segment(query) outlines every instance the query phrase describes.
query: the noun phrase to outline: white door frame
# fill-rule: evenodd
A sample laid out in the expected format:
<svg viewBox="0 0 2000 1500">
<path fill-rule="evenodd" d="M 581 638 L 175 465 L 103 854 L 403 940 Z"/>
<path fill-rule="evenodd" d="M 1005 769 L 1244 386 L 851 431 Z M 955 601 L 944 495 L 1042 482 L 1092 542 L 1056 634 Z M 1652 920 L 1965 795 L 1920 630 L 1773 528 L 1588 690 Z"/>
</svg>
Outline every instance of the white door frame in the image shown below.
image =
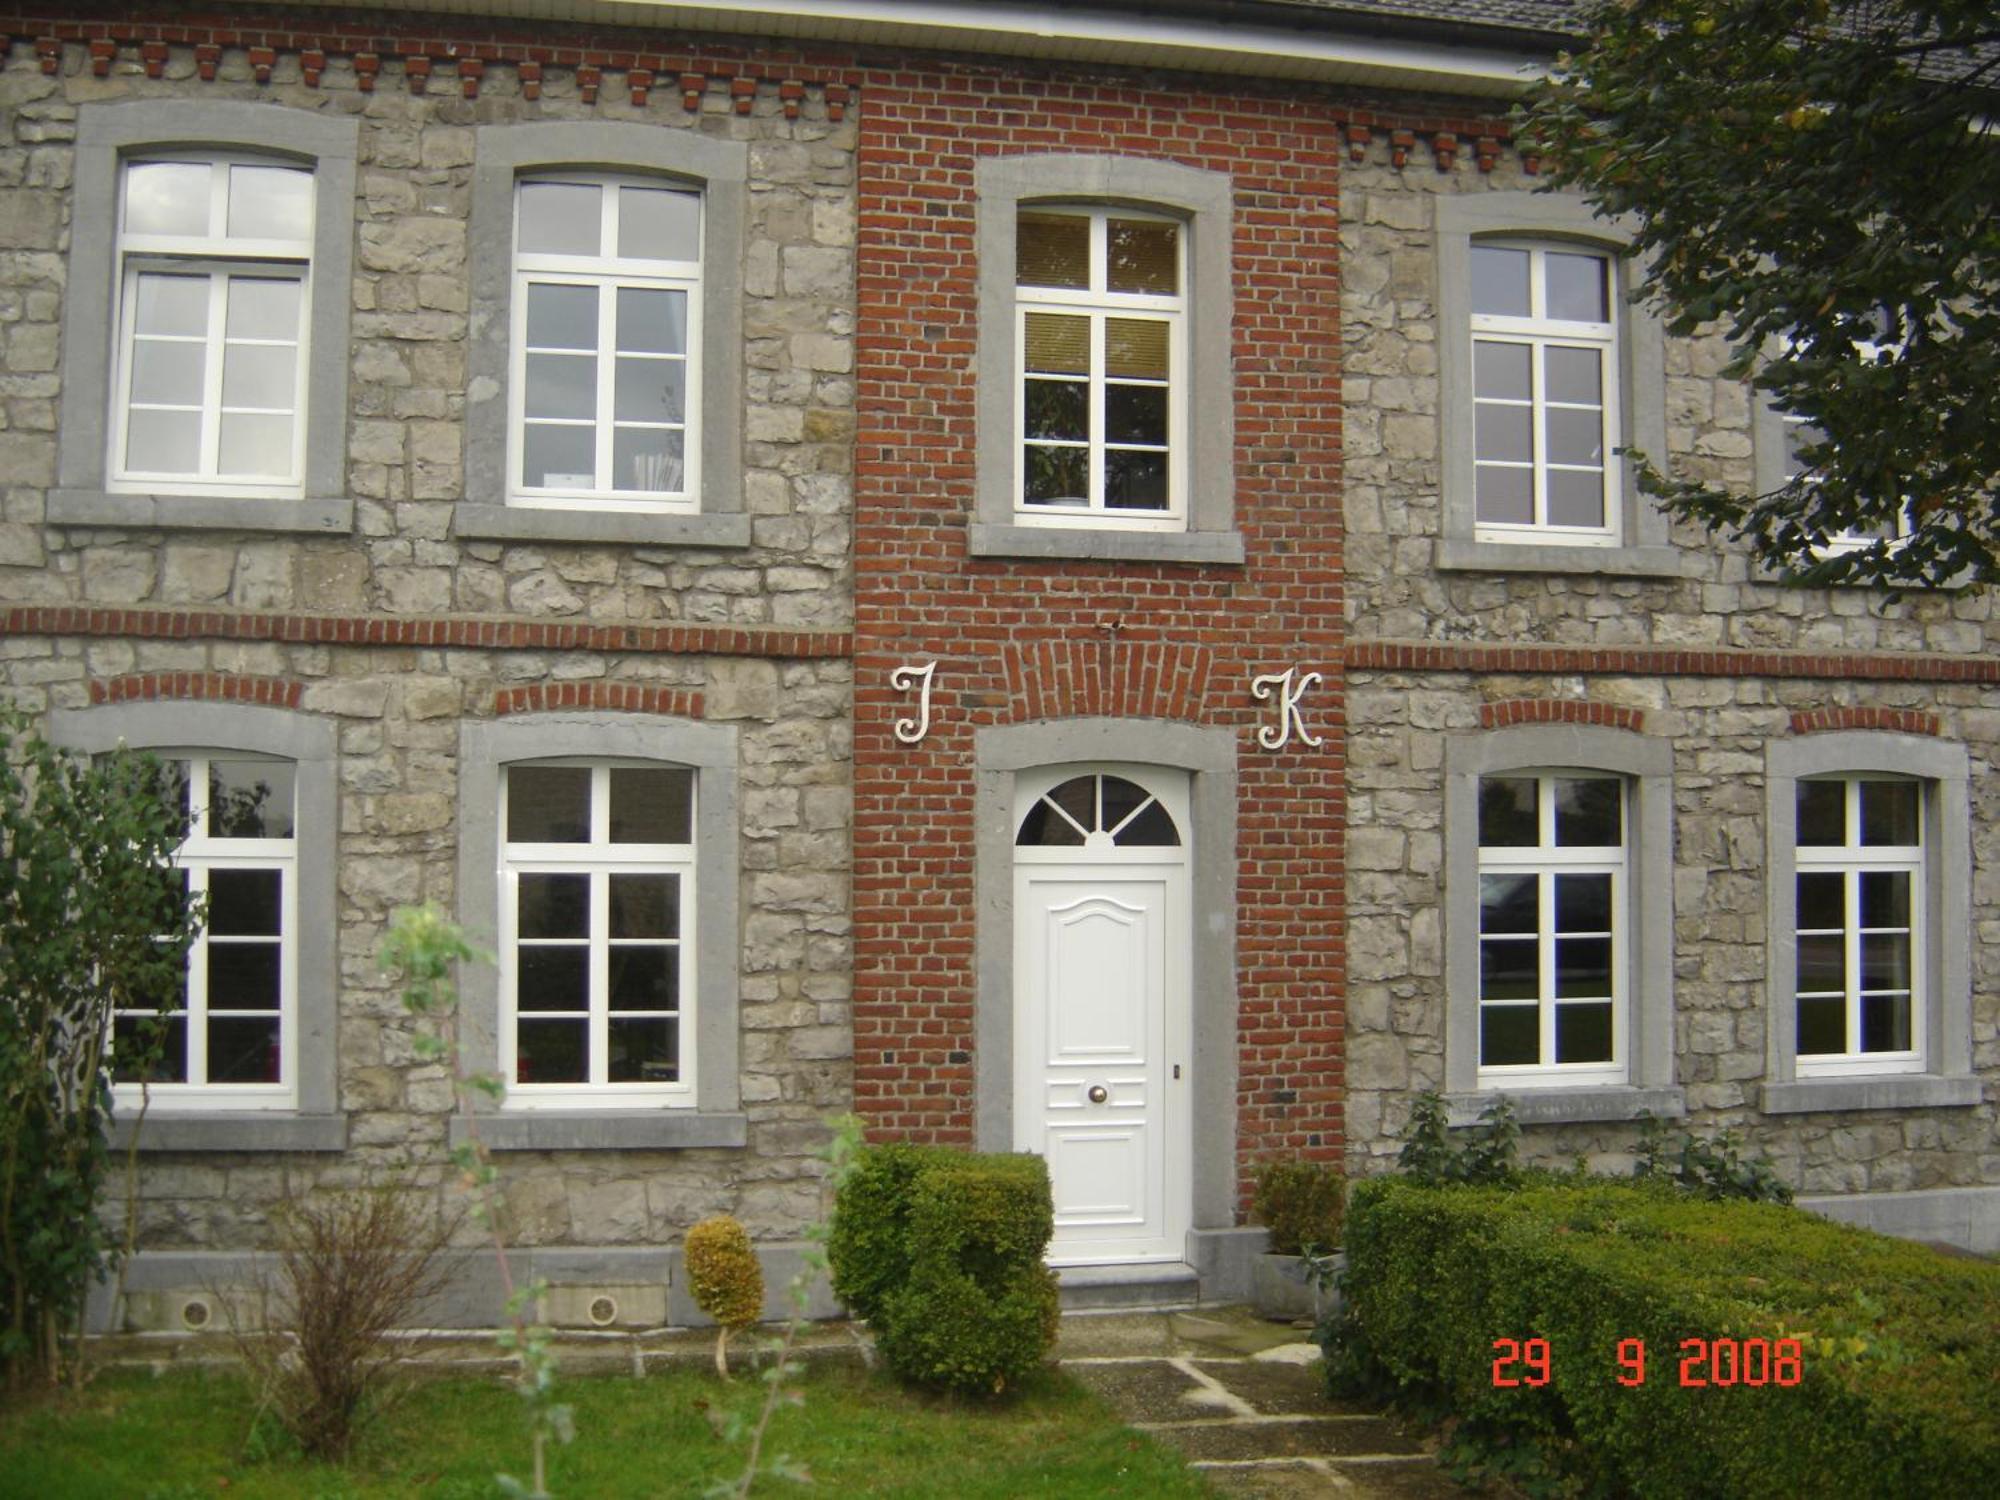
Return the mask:
<svg viewBox="0 0 2000 1500">
<path fill-rule="evenodd" d="M 1183 1260 L 1192 1216 L 1191 830 L 1187 773 L 1124 763 L 1096 762 L 1025 770 L 1015 777 L 1011 830 L 1046 792 L 1081 776 L 1116 776 L 1151 792 L 1177 829 L 1178 845 L 1117 846 L 1100 834 L 1083 847 L 1014 846 L 1013 1145 L 1047 1155 L 1053 1120 L 1075 1115 L 1083 1143 L 1138 1152 L 1141 1178 L 1123 1212 L 1111 1204 L 1097 1232 L 1083 1224 L 1059 1225 L 1049 1258 L 1053 1264 L 1109 1264 Z M 1081 920 L 1133 920 L 1148 950 L 1136 960 L 1153 969 L 1140 984 L 1143 1040 L 1105 1061 L 1051 1058 L 1045 1018 L 1028 989 L 1048 929 L 1035 925 L 1056 912 L 1074 913 Z M 1139 1128 L 1136 1137 L 1119 1129 L 1121 1121 Z M 1157 937 L 1143 932 L 1150 918 Z"/>
</svg>

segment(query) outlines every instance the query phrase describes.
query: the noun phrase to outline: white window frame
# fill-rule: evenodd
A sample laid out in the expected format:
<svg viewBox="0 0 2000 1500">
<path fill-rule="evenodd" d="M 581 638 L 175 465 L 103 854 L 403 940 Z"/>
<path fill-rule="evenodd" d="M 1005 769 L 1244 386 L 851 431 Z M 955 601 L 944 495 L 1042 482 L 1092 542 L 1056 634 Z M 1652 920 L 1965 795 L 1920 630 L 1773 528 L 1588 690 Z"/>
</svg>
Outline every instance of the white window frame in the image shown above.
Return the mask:
<svg viewBox="0 0 2000 1500">
<path fill-rule="evenodd" d="M 1608 1062 L 1489 1065 L 1480 1057 L 1476 1076 L 1479 1088 L 1618 1085 L 1629 1077 L 1628 1008 L 1632 924 L 1629 901 L 1632 798 L 1626 777 L 1586 770 L 1527 768 L 1483 776 L 1480 780 L 1533 780 L 1537 783 L 1538 845 L 1478 849 L 1476 875 L 1532 875 L 1538 882 L 1538 926 L 1535 938 L 1542 993 L 1538 997 L 1538 1057 L 1551 1060 L 1555 1056 L 1557 1012 L 1562 1002 L 1555 997 L 1555 878 L 1562 874 L 1606 874 L 1611 878 L 1610 982 L 1613 1055 Z M 1551 785 L 1558 780 L 1605 780 L 1618 785 L 1622 843 L 1613 851 L 1599 847 L 1565 847 L 1555 844 L 1555 802 Z M 1526 1002 L 1489 1002 L 1474 994 L 1481 1020 L 1489 1006 L 1523 1007 Z M 1482 948 L 1490 936 L 1479 931 L 1477 940 Z M 1590 937 L 1594 934 L 1562 934 L 1567 937 Z M 1602 997 L 1587 997 L 1591 1003 L 1602 1003 Z"/>
<path fill-rule="evenodd" d="M 185 1007 L 169 1014 L 185 1015 L 187 1078 L 185 1082 L 115 1083 L 114 1103 L 123 1109 L 135 1109 L 146 1099 L 151 1109 L 165 1111 L 227 1107 L 247 1109 L 293 1109 L 298 1095 L 298 833 L 297 766 L 276 757 L 223 750 L 166 755 L 185 769 L 191 814 L 191 831 L 172 857 L 173 864 L 187 872 L 190 896 L 206 892 L 213 870 L 276 870 L 280 878 L 280 1080 L 273 1084 L 219 1084 L 207 1082 L 207 1024 L 211 1014 L 205 991 L 212 934 L 204 926 L 188 950 Z M 294 771 L 293 835 L 289 838 L 224 838 L 207 832 L 209 766 L 211 761 L 265 761 Z M 159 1012 L 144 1008 L 119 1012 L 119 1016 L 148 1017 Z M 242 1012 L 263 1018 L 270 1012 Z"/>
<path fill-rule="evenodd" d="M 1479 237 L 1472 242 L 1472 252 L 1487 248 L 1526 252 L 1529 256 L 1530 315 L 1523 317 L 1471 312 L 1468 317 L 1472 376 L 1473 469 L 1475 509 L 1478 470 L 1486 466 L 1530 469 L 1536 520 L 1529 524 L 1485 521 L 1475 517 L 1474 540 L 1501 543 L 1533 542 L 1577 546 L 1615 546 L 1621 541 L 1619 520 L 1624 506 L 1617 449 L 1622 422 L 1617 258 L 1606 248 L 1523 237 Z M 1600 421 L 1604 524 L 1597 527 L 1561 526 L 1547 521 L 1549 464 L 1545 437 L 1549 411 L 1580 408 L 1547 400 L 1544 373 L 1547 351 L 1555 347 L 1593 350 L 1599 361 L 1601 398 Z M 1609 321 L 1602 323 L 1554 319 L 1546 316 L 1546 261 L 1551 253 L 1594 259 L 1602 266 Z M 1531 396 L 1527 402 L 1480 397 L 1477 390 L 1476 349 L 1483 342 L 1523 345 L 1531 352 Z M 1477 444 L 1478 409 L 1483 405 L 1526 406 L 1531 414 L 1531 458 L 1526 464 L 1480 459 Z"/>
<path fill-rule="evenodd" d="M 1926 1018 L 1929 981 L 1925 949 L 1929 907 L 1923 830 L 1930 821 L 1935 786 L 1918 778 L 1877 773 L 1859 772 L 1799 778 L 1794 787 L 1815 783 L 1834 783 L 1844 786 L 1844 842 L 1840 845 L 1808 846 L 1798 842 L 1794 796 L 1793 881 L 1810 873 L 1841 875 L 1844 887 L 1844 1000 L 1846 1036 L 1855 1043 L 1861 1039 L 1863 1001 L 1859 877 L 1866 872 L 1906 873 L 1910 881 L 1908 944 L 1910 956 L 1909 1013 L 1911 1048 L 1873 1053 L 1854 1049 L 1835 1054 L 1806 1054 L 1798 1051 L 1796 1022 L 1797 986 L 1793 985 L 1795 1016 L 1792 1049 L 1798 1079 L 1850 1077 L 1923 1072 L 1927 1055 Z M 1908 846 L 1881 846 L 1860 844 L 1860 787 L 1866 782 L 1904 782 L 1917 787 L 1919 843 Z M 1799 927 L 1795 894 L 1793 940 L 1832 930 Z"/>
<path fill-rule="evenodd" d="M 696 844 L 611 843 L 609 836 L 610 774 L 613 768 L 671 769 L 666 762 L 565 757 L 503 764 L 499 779 L 499 1002 L 498 1055 L 506 1108 L 514 1110 L 635 1107 L 694 1103 L 697 1087 L 697 935 L 700 921 Z M 519 877 L 524 874 L 584 874 L 590 878 L 588 1048 L 589 1079 L 580 1083 L 525 1083 L 517 1082 L 519 1009 L 517 999 L 519 939 L 517 935 Z M 609 1021 L 608 966 L 608 884 L 612 874 L 669 874 L 678 878 L 678 1011 L 675 1016 L 680 1077 L 672 1083 L 611 1083 L 607 1078 Z M 513 842 L 506 827 L 508 777 L 517 767 L 583 767 L 591 770 L 591 836 L 588 844 Z M 699 839 L 698 777 L 690 775 L 690 838 Z"/>
<path fill-rule="evenodd" d="M 310 218 L 300 240 L 237 238 L 227 234 L 230 168 L 244 166 L 299 171 L 311 182 L 314 168 L 295 160 L 243 152 L 140 152 L 123 159 L 118 180 L 114 369 L 106 471 L 108 492 L 297 500 L 304 494 L 312 325 L 312 256 L 316 227 Z M 291 456 L 286 475 L 236 479 L 218 472 L 223 373 L 226 344 L 255 341 L 225 340 L 225 322 L 232 283 L 237 280 L 298 280 L 299 320 L 295 349 Z M 136 468 L 127 462 L 139 279 L 146 273 L 209 278 L 203 390 L 198 405 L 202 432 L 200 466 L 191 472 Z M 140 234 L 125 228 L 126 186 L 133 168 L 171 163 L 204 165 L 210 170 L 208 230 L 200 235 Z M 308 192 L 309 213 L 317 213 L 316 192 Z"/>
<path fill-rule="evenodd" d="M 1767 464 L 1760 446 L 1758 457 L 1758 480 L 1760 493 L 1789 484 L 1802 473 L 1795 451 L 1800 432 L 1811 425 L 1803 417 L 1777 409 L 1767 398 L 1757 396 L 1761 414 L 1754 424 L 1757 441 L 1770 444 L 1775 451 L 1772 461 Z M 1850 527 L 1832 535 L 1813 554 L 1825 558 L 1862 550 L 1873 546 L 1877 538 Z M 1892 551 L 1899 549 L 1915 529 L 1912 502 L 1907 498 L 1898 512 L 1896 536 L 1887 539 Z M 1864 362 L 1875 363 L 1897 346 L 1873 341 L 1859 341 L 1854 348 Z M 1780 348 L 1788 353 L 1793 341 L 1786 338 Z"/>
<path fill-rule="evenodd" d="M 1183 531 L 1186 526 L 1188 398 L 1187 316 L 1188 226 L 1169 215 L 1135 209 L 1052 203 L 1023 203 L 1018 212 L 1086 219 L 1090 225 L 1089 288 L 1064 288 L 1017 284 L 1014 317 L 1014 491 L 1017 523 L 1031 526 L 1112 528 L 1148 531 Z M 1091 329 L 1088 383 L 1088 439 L 1080 443 L 1045 442 L 1044 446 L 1085 448 L 1088 493 L 1084 507 L 1033 505 L 1026 500 L 1026 317 L 1031 313 L 1089 317 Z M 1164 509 L 1143 511 L 1109 507 L 1103 498 L 1108 447 L 1146 451 L 1149 445 L 1108 444 L 1105 435 L 1106 386 L 1111 383 L 1105 369 L 1105 322 L 1121 316 L 1168 324 L 1167 480 L 1168 504 Z M 1172 224 L 1176 231 L 1176 295 L 1113 292 L 1107 286 L 1109 221 L 1115 219 Z M 1120 379 L 1119 384 L 1148 383 Z"/>
<path fill-rule="evenodd" d="M 508 402 L 507 504 L 534 509 L 609 511 L 642 514 L 692 514 L 701 508 L 702 260 L 635 259 L 609 254 L 578 256 L 523 252 L 519 247 L 521 188 L 548 182 L 600 187 L 600 246 L 616 249 L 621 186 L 642 187 L 684 193 L 700 200 L 702 249 L 707 252 L 709 202 L 698 188 L 682 181 L 636 173 L 537 171 L 516 177 L 513 193 Z M 528 289 L 531 283 L 591 286 L 598 289 L 597 380 L 596 417 L 546 425 L 590 425 L 594 431 L 597 476 L 611 474 L 616 431 L 615 386 L 618 359 L 615 336 L 618 292 L 625 289 L 679 291 L 686 298 L 686 347 L 684 352 L 683 469 L 681 489 L 669 494 L 645 494 L 600 484 L 592 487 L 531 487 L 525 484 Z"/>
</svg>

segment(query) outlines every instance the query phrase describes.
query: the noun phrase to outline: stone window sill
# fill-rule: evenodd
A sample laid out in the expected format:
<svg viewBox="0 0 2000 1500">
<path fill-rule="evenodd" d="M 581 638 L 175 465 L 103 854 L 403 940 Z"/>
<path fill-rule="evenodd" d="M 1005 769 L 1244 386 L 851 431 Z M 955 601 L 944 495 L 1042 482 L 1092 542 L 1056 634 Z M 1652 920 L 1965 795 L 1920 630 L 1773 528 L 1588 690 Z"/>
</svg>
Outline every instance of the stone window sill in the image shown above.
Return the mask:
<svg viewBox="0 0 2000 1500">
<path fill-rule="evenodd" d="M 748 547 L 751 540 L 751 519 L 746 513 L 672 514 L 532 508 L 462 502 L 454 507 L 453 532 L 456 537 L 483 540 L 519 540 L 728 548 Z"/>
<path fill-rule="evenodd" d="M 700 1112 L 682 1109 L 656 1109 L 637 1111 L 529 1111 L 482 1113 L 477 1120 L 478 1137 L 485 1146 L 494 1151 L 737 1148 L 747 1145 L 747 1116 L 737 1112 Z M 465 1143 L 467 1135 L 463 1117 L 452 1118 L 449 1138 L 454 1147 Z"/>
<path fill-rule="evenodd" d="M 1240 532 L 1167 532 L 977 524 L 969 527 L 968 550 L 972 557 L 1012 557 L 1111 561 L 1242 564 L 1245 559 L 1245 545 Z"/>
<path fill-rule="evenodd" d="M 1504 1090 L 1505 1096 L 1513 1103 L 1516 1121 L 1523 1125 L 1615 1122 L 1632 1121 L 1647 1113 L 1662 1119 L 1681 1119 L 1686 1113 L 1684 1092 L 1679 1086 L 1645 1087 L 1625 1086 Z M 1445 1095 L 1450 1127 L 1477 1125 L 1484 1110 L 1501 1096 L 1501 1090 Z"/>
<path fill-rule="evenodd" d="M 140 1121 L 136 1112 L 114 1116 L 111 1141 L 113 1151 L 129 1150 L 135 1128 L 139 1133 L 138 1150 L 148 1152 L 343 1152 L 347 1145 L 347 1120 L 344 1114 L 307 1114 L 251 1111 L 200 1113 L 153 1110 Z"/>
<path fill-rule="evenodd" d="M 1978 1106 L 1983 1100 L 1983 1087 L 1979 1078 L 1915 1074 L 1869 1078 L 1818 1078 L 1762 1085 L 1761 1110 L 1766 1114 Z"/>
<path fill-rule="evenodd" d="M 1460 538 L 1443 538 L 1436 545 L 1436 566 L 1439 570 L 1677 578 L 1684 575 L 1683 558 L 1677 548 L 1661 545 L 1597 547 L 1486 542 Z"/>
<path fill-rule="evenodd" d="M 344 534 L 352 531 L 354 503 L 351 497 L 322 497 L 297 500 L 232 496 L 193 496 L 116 493 L 91 489 L 55 489 L 47 495 L 45 514 L 46 524 L 193 530 L 233 530 L 317 534 Z"/>
</svg>

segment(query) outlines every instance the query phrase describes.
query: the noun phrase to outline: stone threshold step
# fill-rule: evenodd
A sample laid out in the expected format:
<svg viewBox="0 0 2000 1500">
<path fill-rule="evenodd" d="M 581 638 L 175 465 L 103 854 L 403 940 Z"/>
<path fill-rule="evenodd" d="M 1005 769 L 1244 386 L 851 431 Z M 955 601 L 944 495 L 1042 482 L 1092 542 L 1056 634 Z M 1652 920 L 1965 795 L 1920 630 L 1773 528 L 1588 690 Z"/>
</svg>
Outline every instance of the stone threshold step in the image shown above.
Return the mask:
<svg viewBox="0 0 2000 1500">
<path fill-rule="evenodd" d="M 1193 1306 L 1199 1302 L 1199 1275 L 1193 1267 L 1182 1263 L 1148 1263 L 1140 1264 L 1058 1267 L 1061 1310 L 1067 1312 L 1103 1309 L 1168 1308 Z"/>
</svg>

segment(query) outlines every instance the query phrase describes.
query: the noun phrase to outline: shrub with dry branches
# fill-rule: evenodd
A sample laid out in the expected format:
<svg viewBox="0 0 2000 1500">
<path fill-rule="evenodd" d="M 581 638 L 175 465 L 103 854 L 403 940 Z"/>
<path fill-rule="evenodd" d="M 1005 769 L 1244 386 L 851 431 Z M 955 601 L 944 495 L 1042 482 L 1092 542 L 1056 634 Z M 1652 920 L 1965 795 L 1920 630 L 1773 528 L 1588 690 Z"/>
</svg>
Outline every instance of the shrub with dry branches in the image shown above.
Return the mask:
<svg viewBox="0 0 2000 1500">
<path fill-rule="evenodd" d="M 394 1185 L 288 1201 L 275 1213 L 275 1271 L 261 1280 L 268 1333 L 252 1333 L 231 1317 L 234 1340 L 259 1389 L 261 1406 L 280 1422 L 308 1456 L 333 1461 L 345 1459 L 360 1428 L 386 1407 L 396 1390 L 397 1351 L 387 1335 L 420 1322 L 450 1276 L 447 1250 L 456 1220 L 438 1212 L 434 1197 Z"/>
</svg>

